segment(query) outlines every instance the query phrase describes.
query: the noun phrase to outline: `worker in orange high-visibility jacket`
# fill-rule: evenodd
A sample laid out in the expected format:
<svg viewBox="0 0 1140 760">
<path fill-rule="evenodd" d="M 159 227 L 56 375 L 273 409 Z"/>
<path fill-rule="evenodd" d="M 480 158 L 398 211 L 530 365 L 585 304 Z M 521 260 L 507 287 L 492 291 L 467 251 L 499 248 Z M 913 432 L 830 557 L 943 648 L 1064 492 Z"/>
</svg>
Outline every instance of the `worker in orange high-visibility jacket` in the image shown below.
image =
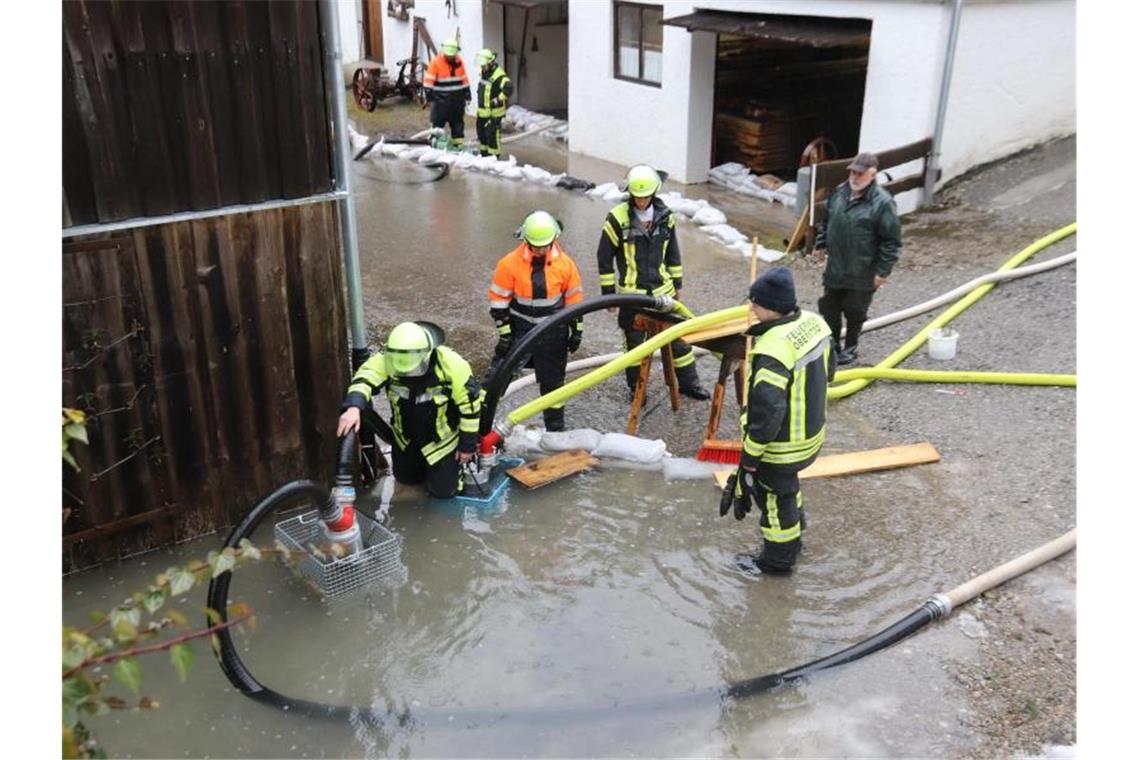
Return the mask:
<svg viewBox="0 0 1140 760">
<path fill-rule="evenodd" d="M 491 315 L 499 332 L 499 339 L 494 351 L 496 361 L 501 360 L 518 340 L 546 317 L 583 300 L 584 295 L 577 265 L 556 241 L 561 233 L 561 224 L 546 211 L 535 211 L 526 217 L 515 236 L 523 240 L 515 249 L 501 258 L 496 266 L 489 291 Z M 541 394 L 548 393 L 564 385 L 568 355 L 581 347 L 583 321 L 579 318 L 570 324 L 542 336 L 530 355 Z M 564 407 L 560 404 L 543 412 L 545 426 L 548 431 L 565 430 Z"/>
<path fill-rule="evenodd" d="M 464 114 L 466 102 L 471 100 L 470 83 L 462 60 L 458 54 L 460 47 L 454 38 L 441 43 L 441 53 L 431 60 L 424 72 L 423 83 L 425 95 L 431 106 L 431 121 L 433 128 L 441 129 L 446 125 L 450 127 L 450 150 L 462 150 L 464 146 Z"/>
</svg>

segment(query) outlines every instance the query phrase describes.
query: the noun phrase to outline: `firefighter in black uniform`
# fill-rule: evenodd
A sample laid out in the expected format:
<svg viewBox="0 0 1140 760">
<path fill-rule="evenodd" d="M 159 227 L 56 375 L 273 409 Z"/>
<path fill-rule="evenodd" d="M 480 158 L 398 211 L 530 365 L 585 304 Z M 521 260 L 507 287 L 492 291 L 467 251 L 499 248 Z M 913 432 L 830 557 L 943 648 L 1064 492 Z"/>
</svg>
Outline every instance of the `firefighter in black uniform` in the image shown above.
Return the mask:
<svg viewBox="0 0 1140 760">
<path fill-rule="evenodd" d="M 492 155 L 498 157 L 501 151 L 501 123 L 507 108 L 507 100 L 513 91 L 513 86 L 505 71 L 497 62 L 496 53 L 489 49 L 482 49 L 477 55 L 477 62 L 480 67 L 480 80 L 477 88 L 476 109 L 476 127 L 482 156 Z"/>
<path fill-rule="evenodd" d="M 831 331 L 821 316 L 797 308 L 792 272 L 784 266 L 768 270 L 751 285 L 749 293 L 753 315 L 759 321 L 747 331 L 754 339 L 747 366 L 747 407 L 741 419 L 743 447 L 739 470 L 730 477 L 719 507 L 723 517 L 731 507 L 737 520 L 743 519 L 755 502 L 760 513 L 762 544 L 759 554 L 738 556 L 738 561 L 745 570 L 784 574 L 792 569 L 802 546 L 803 508 L 798 473 L 814 461 L 825 439 L 827 385 L 834 377 Z"/>
</svg>

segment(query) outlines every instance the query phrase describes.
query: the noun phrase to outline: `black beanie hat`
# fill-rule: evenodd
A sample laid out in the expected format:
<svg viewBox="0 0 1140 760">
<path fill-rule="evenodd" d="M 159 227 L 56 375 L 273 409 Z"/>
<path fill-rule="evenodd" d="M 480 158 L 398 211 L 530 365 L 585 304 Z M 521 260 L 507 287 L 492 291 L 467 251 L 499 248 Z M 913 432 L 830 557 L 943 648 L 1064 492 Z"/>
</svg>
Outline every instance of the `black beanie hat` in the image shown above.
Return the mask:
<svg viewBox="0 0 1140 760">
<path fill-rule="evenodd" d="M 792 312 L 796 307 L 796 300 L 795 289 L 792 272 L 789 268 L 782 266 L 770 269 L 756 279 L 749 289 L 749 298 L 754 303 L 782 314 Z"/>
</svg>

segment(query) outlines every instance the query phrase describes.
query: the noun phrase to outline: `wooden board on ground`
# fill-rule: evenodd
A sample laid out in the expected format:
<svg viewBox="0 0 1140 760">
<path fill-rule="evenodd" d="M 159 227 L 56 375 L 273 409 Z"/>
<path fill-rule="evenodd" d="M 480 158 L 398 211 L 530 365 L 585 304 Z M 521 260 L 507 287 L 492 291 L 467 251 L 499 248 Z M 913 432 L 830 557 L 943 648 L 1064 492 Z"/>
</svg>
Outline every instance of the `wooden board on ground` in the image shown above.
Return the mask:
<svg viewBox="0 0 1140 760">
<path fill-rule="evenodd" d="M 800 479 L 846 475 L 872 472 L 940 461 L 940 455 L 930 442 L 919 443 L 851 453 L 821 456 L 807 468 L 799 473 Z M 719 489 L 723 490 L 728 477 L 735 469 L 714 472 L 714 478 Z"/>
<path fill-rule="evenodd" d="M 529 462 L 509 470 L 505 473 L 527 487 L 532 489 L 561 479 L 570 475 L 590 469 L 598 464 L 598 460 L 583 449 L 574 449 Z"/>
</svg>

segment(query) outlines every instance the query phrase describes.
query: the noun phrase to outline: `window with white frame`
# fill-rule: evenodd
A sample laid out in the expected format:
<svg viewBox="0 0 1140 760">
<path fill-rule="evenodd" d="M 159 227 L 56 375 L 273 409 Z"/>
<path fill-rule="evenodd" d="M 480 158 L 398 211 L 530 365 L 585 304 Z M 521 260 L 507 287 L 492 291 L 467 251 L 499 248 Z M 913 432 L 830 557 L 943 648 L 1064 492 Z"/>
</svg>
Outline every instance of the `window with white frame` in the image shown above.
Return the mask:
<svg viewBox="0 0 1140 760">
<path fill-rule="evenodd" d="M 662 46 L 663 32 L 661 24 L 663 13 L 662 7 L 614 0 L 614 78 L 660 87 L 662 79 Z"/>
</svg>

